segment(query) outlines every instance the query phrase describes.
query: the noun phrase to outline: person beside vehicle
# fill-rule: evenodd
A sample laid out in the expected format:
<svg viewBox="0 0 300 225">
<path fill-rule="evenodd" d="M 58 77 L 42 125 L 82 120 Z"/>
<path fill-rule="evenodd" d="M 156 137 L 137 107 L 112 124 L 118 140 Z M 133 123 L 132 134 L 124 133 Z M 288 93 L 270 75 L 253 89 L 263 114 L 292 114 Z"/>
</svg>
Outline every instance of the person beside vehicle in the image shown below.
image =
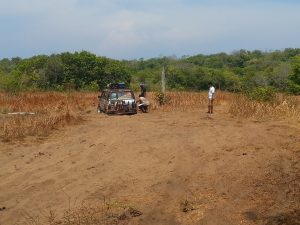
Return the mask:
<svg viewBox="0 0 300 225">
<path fill-rule="evenodd" d="M 141 92 L 140 96 L 142 97 L 146 97 L 146 89 L 145 84 L 142 83 L 140 84 Z"/>
<path fill-rule="evenodd" d="M 215 97 L 215 88 L 211 82 L 209 84 L 208 100 L 208 112 L 206 113 L 213 114 L 213 104 Z"/>
<path fill-rule="evenodd" d="M 150 103 L 145 97 L 140 94 L 139 97 L 139 99 L 135 102 L 137 103 L 140 110 L 144 113 L 148 112 L 148 110 Z"/>
</svg>

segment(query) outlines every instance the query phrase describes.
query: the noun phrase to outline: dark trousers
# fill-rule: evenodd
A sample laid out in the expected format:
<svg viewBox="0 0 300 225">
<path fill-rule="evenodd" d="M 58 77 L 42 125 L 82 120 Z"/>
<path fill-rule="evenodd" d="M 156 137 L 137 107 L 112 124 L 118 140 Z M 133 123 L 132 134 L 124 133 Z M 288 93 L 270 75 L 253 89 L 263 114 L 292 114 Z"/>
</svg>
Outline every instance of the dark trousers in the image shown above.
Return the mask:
<svg viewBox="0 0 300 225">
<path fill-rule="evenodd" d="M 214 99 L 209 99 L 208 109 L 208 113 L 212 113 L 211 114 L 213 113 L 213 103 Z"/>
<path fill-rule="evenodd" d="M 140 105 L 139 108 L 142 112 L 146 113 L 148 109 L 148 106 L 144 105 Z"/>
</svg>

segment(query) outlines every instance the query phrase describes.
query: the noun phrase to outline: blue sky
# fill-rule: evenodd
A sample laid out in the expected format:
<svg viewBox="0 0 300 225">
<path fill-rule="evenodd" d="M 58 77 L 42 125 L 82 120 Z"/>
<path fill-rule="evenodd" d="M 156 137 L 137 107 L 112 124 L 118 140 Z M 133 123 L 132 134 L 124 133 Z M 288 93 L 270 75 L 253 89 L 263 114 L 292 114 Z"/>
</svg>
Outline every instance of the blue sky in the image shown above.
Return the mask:
<svg viewBox="0 0 300 225">
<path fill-rule="evenodd" d="M 267 51 L 288 48 L 300 48 L 300 1 L 292 0 L 185 0 L 0 0 L 0 58 L 17 56 L 28 57 L 39 54 L 48 54 L 86 50 L 102 56 L 118 59 L 133 59 L 175 55 L 179 57 L 184 55 L 207 54 L 222 52 L 228 53 L 241 49 L 252 50 L 256 49 Z"/>
</svg>

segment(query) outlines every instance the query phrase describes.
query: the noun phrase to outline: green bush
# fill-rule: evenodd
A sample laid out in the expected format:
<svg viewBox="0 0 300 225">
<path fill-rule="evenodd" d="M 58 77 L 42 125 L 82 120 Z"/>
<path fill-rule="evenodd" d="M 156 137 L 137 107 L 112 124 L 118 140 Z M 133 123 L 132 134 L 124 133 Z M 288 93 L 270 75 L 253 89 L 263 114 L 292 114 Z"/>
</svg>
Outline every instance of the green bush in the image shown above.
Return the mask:
<svg viewBox="0 0 300 225">
<path fill-rule="evenodd" d="M 154 100 L 160 104 L 158 105 L 163 105 L 167 103 L 169 101 L 169 97 L 165 94 L 162 92 L 156 92 L 155 95 L 154 99 L 156 99 Z"/>
<path fill-rule="evenodd" d="M 273 87 L 267 86 L 265 87 L 256 87 L 246 91 L 246 95 L 252 100 L 254 100 L 264 102 L 270 102 L 274 100 L 276 96 L 276 91 Z"/>
<path fill-rule="evenodd" d="M 0 90 L 3 90 L 7 92 L 16 93 L 22 90 L 22 80 L 20 75 L 16 73 L 10 73 L 12 74 L 8 74 L 0 75 Z"/>
<path fill-rule="evenodd" d="M 93 92 L 99 91 L 99 86 L 97 82 L 98 81 L 92 81 L 91 83 L 83 85 L 82 90 L 87 91 L 95 91 Z"/>
<path fill-rule="evenodd" d="M 296 95 L 300 95 L 300 85 L 297 84 L 291 81 L 288 83 L 288 92 L 289 92 Z"/>
</svg>

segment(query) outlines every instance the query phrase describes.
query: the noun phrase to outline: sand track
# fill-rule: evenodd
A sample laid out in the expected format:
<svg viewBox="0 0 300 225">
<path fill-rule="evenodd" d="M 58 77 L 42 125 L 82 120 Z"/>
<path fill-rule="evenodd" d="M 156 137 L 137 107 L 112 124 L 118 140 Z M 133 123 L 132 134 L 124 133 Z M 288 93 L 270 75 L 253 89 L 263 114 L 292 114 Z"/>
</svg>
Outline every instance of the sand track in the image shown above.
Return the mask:
<svg viewBox="0 0 300 225">
<path fill-rule="evenodd" d="M 292 211 L 300 208 L 300 128 L 295 125 L 284 122 L 258 122 L 232 118 L 221 109 L 211 117 L 207 116 L 204 111 L 176 112 L 171 113 L 155 111 L 148 114 L 139 114 L 132 116 L 108 116 L 101 114 L 91 113 L 82 124 L 64 128 L 42 141 L 26 141 L 22 144 L 0 143 L 0 207 L 6 207 L 0 214 L 0 225 L 10 225 L 24 220 L 24 215 L 34 215 L 47 212 L 51 208 L 61 211 L 67 208 L 69 198 L 72 203 L 84 201 L 99 202 L 105 199 L 133 205 L 143 212 L 143 215 L 126 222 L 130 224 L 206 224 L 210 225 L 247 224 L 275 224 L 277 215 L 289 215 Z M 194 210 L 186 212 L 182 210 L 184 204 Z"/>
</svg>

